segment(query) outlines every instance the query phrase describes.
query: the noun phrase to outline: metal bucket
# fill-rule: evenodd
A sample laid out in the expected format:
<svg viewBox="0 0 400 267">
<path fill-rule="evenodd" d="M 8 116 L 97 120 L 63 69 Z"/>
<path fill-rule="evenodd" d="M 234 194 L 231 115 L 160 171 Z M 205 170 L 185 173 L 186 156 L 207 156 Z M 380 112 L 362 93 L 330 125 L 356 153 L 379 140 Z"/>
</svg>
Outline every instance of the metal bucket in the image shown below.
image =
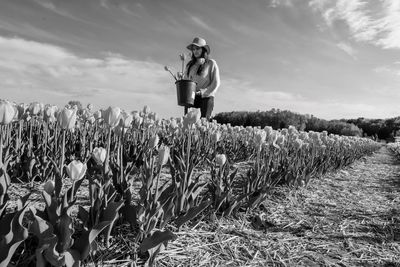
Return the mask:
<svg viewBox="0 0 400 267">
<path fill-rule="evenodd" d="M 194 81 L 190 80 L 179 80 L 175 82 L 177 90 L 177 101 L 179 106 L 181 106 L 190 107 L 194 105 L 195 94 L 196 88 L 196 84 Z"/>
</svg>

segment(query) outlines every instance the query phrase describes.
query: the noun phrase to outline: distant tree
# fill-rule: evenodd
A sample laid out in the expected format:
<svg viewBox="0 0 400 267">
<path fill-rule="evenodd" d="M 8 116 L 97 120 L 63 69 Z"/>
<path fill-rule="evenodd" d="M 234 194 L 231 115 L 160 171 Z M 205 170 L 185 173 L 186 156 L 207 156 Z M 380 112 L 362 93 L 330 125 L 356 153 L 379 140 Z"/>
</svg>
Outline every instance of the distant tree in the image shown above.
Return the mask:
<svg viewBox="0 0 400 267">
<path fill-rule="evenodd" d="M 81 115 L 83 111 L 83 106 L 81 102 L 77 100 L 72 100 L 68 102 L 68 105 L 73 106 L 77 105 L 76 106 L 78 107 L 78 112 L 77 110 L 78 115 Z"/>
</svg>

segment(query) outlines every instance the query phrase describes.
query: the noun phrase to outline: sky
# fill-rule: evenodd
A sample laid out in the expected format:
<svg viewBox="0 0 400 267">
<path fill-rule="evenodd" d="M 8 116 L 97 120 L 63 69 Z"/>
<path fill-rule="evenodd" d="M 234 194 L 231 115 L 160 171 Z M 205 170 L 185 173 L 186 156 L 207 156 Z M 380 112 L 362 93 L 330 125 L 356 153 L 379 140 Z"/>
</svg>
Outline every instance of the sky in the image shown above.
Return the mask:
<svg viewBox="0 0 400 267">
<path fill-rule="evenodd" d="M 215 97 L 214 113 L 234 111 L 265 111 L 273 108 L 311 115 L 324 119 L 377 118 L 385 119 L 400 116 L 400 1 L 395 0 L 149 0 L 0 0 L 0 98 L 20 103 L 42 102 L 62 107 L 71 100 L 78 100 L 84 105 L 93 104 L 95 109 L 117 106 L 127 111 L 142 110 L 145 104 L 162 118 L 183 116 L 183 107 L 177 105 L 176 89 L 173 78 L 163 69 L 167 64 L 175 73 L 181 69 L 179 54 L 191 52 L 185 48 L 197 36 L 204 38 L 211 48 L 211 58 L 215 59 L 220 69 L 221 84 Z"/>
</svg>

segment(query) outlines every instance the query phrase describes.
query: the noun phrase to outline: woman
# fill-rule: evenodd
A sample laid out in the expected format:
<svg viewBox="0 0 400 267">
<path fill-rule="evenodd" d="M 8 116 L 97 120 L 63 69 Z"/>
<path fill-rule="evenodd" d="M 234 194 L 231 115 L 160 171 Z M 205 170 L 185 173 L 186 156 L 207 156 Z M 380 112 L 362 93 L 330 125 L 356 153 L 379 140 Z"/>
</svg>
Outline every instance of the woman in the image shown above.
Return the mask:
<svg viewBox="0 0 400 267">
<path fill-rule="evenodd" d="M 201 109 L 201 117 L 206 117 L 209 121 L 214 107 L 214 97 L 220 84 L 219 68 L 215 60 L 209 58 L 210 49 L 205 40 L 197 36 L 187 47 L 192 53 L 192 57 L 186 66 L 185 75 L 190 79 L 197 83 L 196 88 L 196 94 L 194 103 L 194 107 Z"/>
</svg>

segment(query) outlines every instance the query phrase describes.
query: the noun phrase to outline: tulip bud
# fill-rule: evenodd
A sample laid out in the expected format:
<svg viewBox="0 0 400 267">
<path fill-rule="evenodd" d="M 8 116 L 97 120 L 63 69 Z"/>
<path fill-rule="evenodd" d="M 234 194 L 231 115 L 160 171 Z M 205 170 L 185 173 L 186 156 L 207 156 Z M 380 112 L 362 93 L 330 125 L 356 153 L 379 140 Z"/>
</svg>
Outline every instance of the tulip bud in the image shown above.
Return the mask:
<svg viewBox="0 0 400 267">
<path fill-rule="evenodd" d="M 152 136 L 149 141 L 149 149 L 155 148 L 158 145 L 159 141 L 159 137 L 156 133 L 156 135 Z"/>
<path fill-rule="evenodd" d="M 99 147 L 95 147 L 93 150 L 92 155 L 95 160 L 100 164 L 103 164 L 106 158 L 106 156 L 107 152 L 105 148 Z"/>
<path fill-rule="evenodd" d="M 158 162 L 160 166 L 161 167 L 167 163 L 169 159 L 170 153 L 170 148 L 167 146 L 161 146 L 158 151 L 159 159 L 158 157 Z"/>
<path fill-rule="evenodd" d="M 6 100 L 0 100 L 0 124 L 5 125 L 11 123 L 14 118 L 16 114 L 16 109 L 12 103 Z"/>
<path fill-rule="evenodd" d="M 68 164 L 66 169 L 69 177 L 73 180 L 78 180 L 82 178 L 85 174 L 87 169 L 87 165 L 79 161 L 73 160 Z"/>
<path fill-rule="evenodd" d="M 226 155 L 224 154 L 217 154 L 215 157 L 215 161 L 217 166 L 223 166 L 226 162 L 227 158 L 226 160 Z"/>
<path fill-rule="evenodd" d="M 102 116 L 104 120 L 104 122 L 110 126 L 112 128 L 113 128 L 118 125 L 120 117 L 121 111 L 122 110 L 118 107 L 109 107 L 109 108 L 104 111 L 103 110 Z"/>
<path fill-rule="evenodd" d="M 44 191 L 50 195 L 52 195 L 54 191 L 55 187 L 55 182 L 52 180 L 48 180 L 44 185 L 43 187 Z"/>
<path fill-rule="evenodd" d="M 57 120 L 60 125 L 62 129 L 73 129 L 75 125 L 77 117 L 77 109 L 69 109 L 65 107 L 59 112 Z"/>
</svg>

